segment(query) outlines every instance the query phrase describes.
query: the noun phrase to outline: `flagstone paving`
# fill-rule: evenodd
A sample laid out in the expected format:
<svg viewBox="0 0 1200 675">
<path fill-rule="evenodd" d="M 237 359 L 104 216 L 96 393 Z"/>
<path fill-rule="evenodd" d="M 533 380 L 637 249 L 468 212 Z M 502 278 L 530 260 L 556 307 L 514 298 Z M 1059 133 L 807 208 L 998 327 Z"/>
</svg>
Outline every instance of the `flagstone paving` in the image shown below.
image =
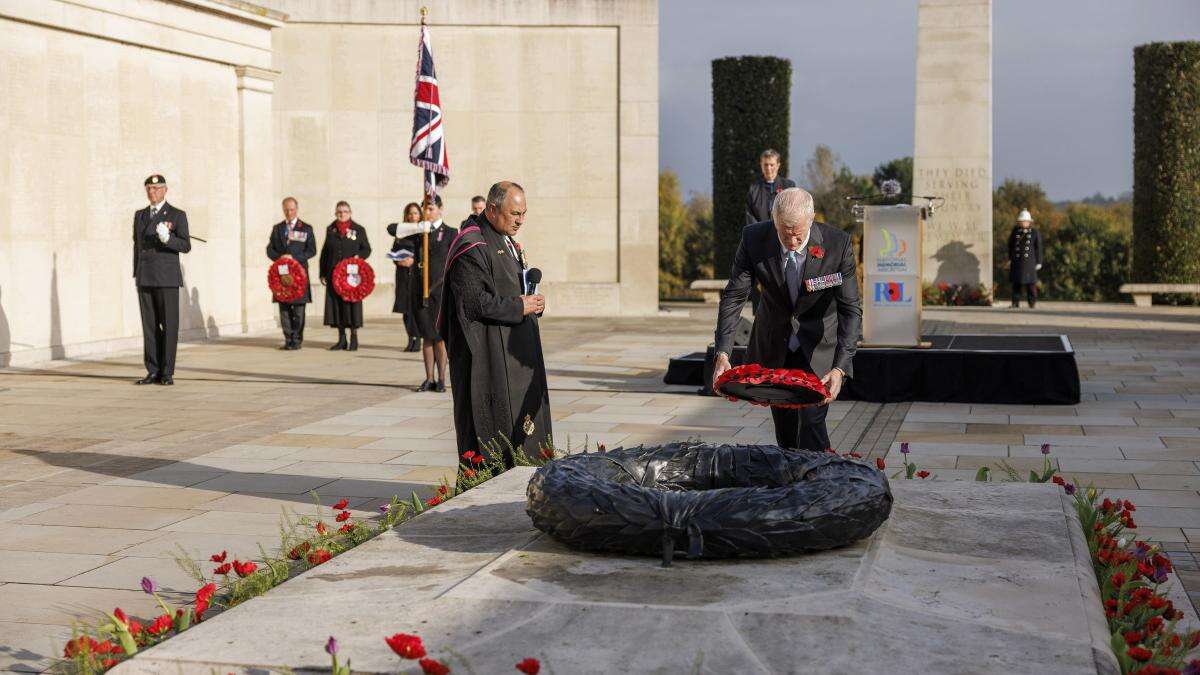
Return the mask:
<svg viewBox="0 0 1200 675">
<path fill-rule="evenodd" d="M 302 352 L 277 352 L 277 336 L 233 338 L 181 346 L 175 388 L 131 386 L 141 373 L 140 354 L 128 354 L 100 361 L 56 362 L 41 368 L 0 370 L 0 669 L 42 670 L 59 650 L 72 622 L 118 605 L 134 613 L 152 613 L 150 598 L 137 590 L 140 576 L 150 575 L 171 594 L 193 590 L 172 557 L 181 549 L 197 560 L 220 548 L 250 559 L 277 545 L 281 509 L 317 514 L 310 490 L 327 506 L 343 496 L 362 518 L 394 494 L 426 493 L 455 470 L 455 449 L 449 395 L 412 392 L 422 376 L 419 355 L 402 352 L 403 327 L 392 316 L 368 318 L 359 353 L 329 352 L 331 330 L 314 327 Z M 1188 588 L 1200 592 L 1200 570 L 1193 555 L 1200 547 L 1200 309 L 1044 303 L 1038 309 L 968 308 L 926 310 L 926 332 L 1067 333 L 1078 352 L 1084 400 L 1076 406 L 835 403 L 829 415 L 834 446 L 899 465 L 899 442 L 910 442 L 912 458 L 944 479 L 971 479 L 979 466 L 1003 459 L 1022 471 L 1041 465 L 1040 443 L 1050 443 L 1062 472 L 1137 502 L 1140 531 L 1168 546 Z M 767 411 L 661 384 L 667 357 L 700 349 L 712 338 L 713 306 L 674 305 L 666 315 L 648 319 L 552 319 L 543 322 L 557 445 L 625 445 L 694 438 L 720 442 L 774 442 Z"/>
</svg>

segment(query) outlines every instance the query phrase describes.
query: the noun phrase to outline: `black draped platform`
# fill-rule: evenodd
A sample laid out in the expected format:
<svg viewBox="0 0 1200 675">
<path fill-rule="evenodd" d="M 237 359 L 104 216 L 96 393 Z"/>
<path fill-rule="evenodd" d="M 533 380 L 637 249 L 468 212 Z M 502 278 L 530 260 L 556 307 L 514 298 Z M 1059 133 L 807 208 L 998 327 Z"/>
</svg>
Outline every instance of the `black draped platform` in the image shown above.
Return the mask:
<svg viewBox="0 0 1200 675">
<path fill-rule="evenodd" d="M 928 348 L 882 348 L 860 347 L 854 359 L 855 378 L 849 379 L 839 399 L 877 402 L 899 402 L 914 401 L 1013 404 L 1074 404 L 1080 402 L 1080 382 L 1074 352 L 1066 335 L 959 335 L 927 335 L 923 339 L 933 345 Z M 671 360 L 664 382 L 668 384 L 698 386 L 703 394 L 710 394 L 713 346 L 705 352 L 696 352 Z M 745 347 L 735 347 L 730 361 L 736 366 L 744 362 Z"/>
</svg>

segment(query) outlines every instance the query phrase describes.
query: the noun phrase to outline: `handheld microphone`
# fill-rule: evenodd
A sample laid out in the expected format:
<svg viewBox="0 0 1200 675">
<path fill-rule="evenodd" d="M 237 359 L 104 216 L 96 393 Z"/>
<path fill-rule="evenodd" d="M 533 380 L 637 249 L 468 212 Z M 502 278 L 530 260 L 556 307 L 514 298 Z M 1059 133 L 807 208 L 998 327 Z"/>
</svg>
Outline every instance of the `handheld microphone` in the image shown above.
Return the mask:
<svg viewBox="0 0 1200 675">
<path fill-rule="evenodd" d="M 542 278 L 542 271 L 538 268 L 532 268 L 526 271 L 526 284 L 529 290 L 528 294 L 533 295 L 537 295 L 537 288 Z"/>
</svg>

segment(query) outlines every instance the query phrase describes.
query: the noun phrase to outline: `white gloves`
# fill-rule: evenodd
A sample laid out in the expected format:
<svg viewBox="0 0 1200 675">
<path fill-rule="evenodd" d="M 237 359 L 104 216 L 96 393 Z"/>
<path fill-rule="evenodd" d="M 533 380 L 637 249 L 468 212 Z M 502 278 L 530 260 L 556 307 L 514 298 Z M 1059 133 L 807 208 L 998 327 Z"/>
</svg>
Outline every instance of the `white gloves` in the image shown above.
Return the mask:
<svg viewBox="0 0 1200 675">
<path fill-rule="evenodd" d="M 1042 268 L 1042 264 L 1036 264 L 1035 268 L 1036 270 L 1040 270 Z"/>
<path fill-rule="evenodd" d="M 159 223 L 156 227 L 156 231 L 159 241 L 165 244 L 169 240 L 170 232 L 168 228 L 165 223 Z"/>
</svg>

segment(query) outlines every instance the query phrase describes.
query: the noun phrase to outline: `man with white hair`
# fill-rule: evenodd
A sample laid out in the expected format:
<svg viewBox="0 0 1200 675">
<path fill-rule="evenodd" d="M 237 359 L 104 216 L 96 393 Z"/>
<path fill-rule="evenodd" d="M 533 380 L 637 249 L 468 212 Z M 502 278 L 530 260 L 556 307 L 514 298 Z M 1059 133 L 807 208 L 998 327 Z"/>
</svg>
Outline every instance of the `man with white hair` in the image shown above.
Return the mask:
<svg viewBox="0 0 1200 675">
<path fill-rule="evenodd" d="M 852 363 L 861 329 L 862 310 L 856 274 L 856 257 L 849 234 L 815 220 L 812 195 L 800 188 L 788 188 L 777 194 L 771 210 L 772 219 L 746 226 L 719 307 L 715 341 L 714 380 L 731 367 L 729 359 L 737 323 L 752 286 L 761 285 L 763 295 L 756 312 L 746 360 L 770 368 L 802 369 L 818 374 L 830 395 L 821 405 L 798 410 L 771 408 L 778 446 L 823 451 L 831 446 L 825 422 L 829 403 L 838 397 L 845 378 L 853 375 Z"/>
</svg>

